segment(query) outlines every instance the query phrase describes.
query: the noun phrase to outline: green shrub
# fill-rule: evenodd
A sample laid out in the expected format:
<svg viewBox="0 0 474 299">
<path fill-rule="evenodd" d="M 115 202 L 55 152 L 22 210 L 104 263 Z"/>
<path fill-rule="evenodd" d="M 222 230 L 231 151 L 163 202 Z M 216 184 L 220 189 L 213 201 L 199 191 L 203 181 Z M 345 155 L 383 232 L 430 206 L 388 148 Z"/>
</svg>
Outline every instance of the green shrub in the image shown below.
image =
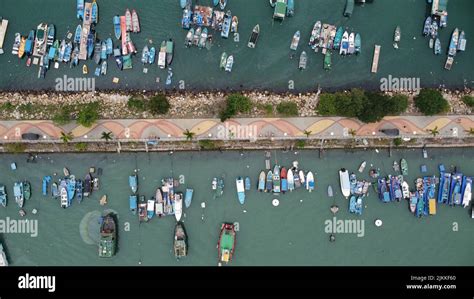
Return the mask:
<svg viewBox="0 0 474 299">
<path fill-rule="evenodd" d="M 91 127 L 99 118 L 99 103 L 97 102 L 93 102 L 84 105 L 80 107 L 77 119 L 77 122 L 81 125 L 85 127 Z"/>
<path fill-rule="evenodd" d="M 408 96 L 404 95 L 395 95 L 393 96 L 388 98 L 387 101 L 386 109 L 387 111 L 387 115 L 398 115 L 402 113 L 407 112 L 406 111 L 408 107 Z"/>
<path fill-rule="evenodd" d="M 0 106 L 0 110 L 8 112 L 13 112 L 15 110 L 15 106 L 10 102 L 6 102 L 4 103 Z"/>
<path fill-rule="evenodd" d="M 72 108 L 69 106 L 62 106 L 53 117 L 52 119 L 55 124 L 59 125 L 63 125 L 67 124 L 72 120 L 71 117 Z"/>
<path fill-rule="evenodd" d="M 5 146 L 6 151 L 12 153 L 23 153 L 26 149 L 26 144 L 22 143 L 7 143 Z"/>
<path fill-rule="evenodd" d="M 318 105 L 316 109 L 318 113 L 324 116 L 334 116 L 338 114 L 338 112 L 336 108 L 336 95 L 331 93 L 325 93 L 320 95 Z"/>
<path fill-rule="evenodd" d="M 146 102 L 144 98 L 140 96 L 133 96 L 128 99 L 127 106 L 129 109 L 134 110 L 141 112 L 145 111 L 146 109 Z"/>
<path fill-rule="evenodd" d="M 300 149 L 304 149 L 306 144 L 306 141 L 304 140 L 297 140 L 296 143 L 296 148 Z"/>
<path fill-rule="evenodd" d="M 288 101 L 283 101 L 278 104 L 276 109 L 278 113 L 284 116 L 290 117 L 291 116 L 298 116 L 298 108 L 296 103 Z"/>
<path fill-rule="evenodd" d="M 446 99 L 445 100 L 440 91 L 432 89 L 422 89 L 419 94 L 415 97 L 414 102 L 415 100 L 415 105 L 421 113 L 429 116 L 443 113 L 448 112 L 450 108 L 449 104 Z"/>
<path fill-rule="evenodd" d="M 216 145 L 214 141 L 212 140 L 199 140 L 199 145 L 201 149 L 206 150 L 212 150 L 216 149 Z"/>
<path fill-rule="evenodd" d="M 366 100 L 363 107 L 360 111 L 357 117 L 363 122 L 368 123 L 377 122 L 381 120 L 387 113 L 387 109 L 386 107 L 389 97 L 380 93 L 371 92 L 373 93 L 367 93 Z"/>
<path fill-rule="evenodd" d="M 86 151 L 88 147 L 88 144 L 84 142 L 79 142 L 81 143 L 76 143 L 75 145 L 75 149 L 78 151 Z"/>
<path fill-rule="evenodd" d="M 398 137 L 394 139 L 394 145 L 397 147 L 401 146 L 403 143 L 403 139 L 399 137 Z"/>
<path fill-rule="evenodd" d="M 267 116 L 273 115 L 274 112 L 273 105 L 268 103 L 269 104 L 259 104 L 258 107 L 259 110 L 263 110 Z"/>
<path fill-rule="evenodd" d="M 151 114 L 156 115 L 162 115 L 168 113 L 170 106 L 169 102 L 167 98 L 164 94 L 160 94 L 151 98 L 148 102 L 146 106 L 147 109 Z"/>
<path fill-rule="evenodd" d="M 472 96 L 464 96 L 462 99 L 463 102 L 469 107 L 474 108 L 474 97 Z"/>
<path fill-rule="evenodd" d="M 25 113 L 29 114 L 33 112 L 34 112 L 33 104 L 32 103 L 28 103 L 26 104 L 21 104 L 18 108 L 18 109 L 21 113 Z"/>
<path fill-rule="evenodd" d="M 253 106 L 251 100 L 247 97 L 240 94 L 232 94 L 227 97 L 226 106 L 220 113 L 220 118 L 222 122 L 234 116 L 238 113 L 249 113 L 251 110 Z"/>
</svg>

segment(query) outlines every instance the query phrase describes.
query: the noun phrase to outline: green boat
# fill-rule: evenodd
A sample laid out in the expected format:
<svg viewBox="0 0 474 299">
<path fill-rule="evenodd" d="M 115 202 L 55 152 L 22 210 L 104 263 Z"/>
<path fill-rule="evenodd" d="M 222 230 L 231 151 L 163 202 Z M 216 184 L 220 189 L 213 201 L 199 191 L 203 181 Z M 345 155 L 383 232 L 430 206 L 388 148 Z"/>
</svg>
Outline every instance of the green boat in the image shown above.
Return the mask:
<svg viewBox="0 0 474 299">
<path fill-rule="evenodd" d="M 109 258 L 115 255 L 116 249 L 117 232 L 116 231 L 116 223 L 114 218 L 112 214 L 108 214 L 103 217 L 100 229 L 99 253 L 99 257 L 105 258 Z"/>
<path fill-rule="evenodd" d="M 235 249 L 236 235 L 234 224 L 228 223 L 224 223 L 221 227 L 221 231 L 219 236 L 218 247 L 219 264 L 220 262 L 228 263 L 232 261 L 233 254 Z"/>
<path fill-rule="evenodd" d="M 400 163 L 402 175 L 407 176 L 408 174 L 408 164 L 406 160 L 404 159 L 402 159 Z"/>
<path fill-rule="evenodd" d="M 24 181 L 23 184 L 23 196 L 25 200 L 29 200 L 31 197 L 31 186 L 29 182 L 28 181 Z"/>
<path fill-rule="evenodd" d="M 221 69 L 225 69 L 227 61 L 227 53 L 225 52 L 223 52 L 221 57 L 220 66 Z"/>
<path fill-rule="evenodd" d="M 332 65 L 331 52 L 329 51 L 327 51 L 325 55 L 324 62 L 324 69 L 326 70 L 330 70 Z"/>
<path fill-rule="evenodd" d="M 361 52 L 361 37 L 359 33 L 357 33 L 355 37 L 355 52 L 356 54 L 360 54 Z"/>
<path fill-rule="evenodd" d="M 334 49 L 339 51 L 341 43 L 344 31 L 343 27 L 339 27 L 336 33 L 334 40 Z"/>
</svg>

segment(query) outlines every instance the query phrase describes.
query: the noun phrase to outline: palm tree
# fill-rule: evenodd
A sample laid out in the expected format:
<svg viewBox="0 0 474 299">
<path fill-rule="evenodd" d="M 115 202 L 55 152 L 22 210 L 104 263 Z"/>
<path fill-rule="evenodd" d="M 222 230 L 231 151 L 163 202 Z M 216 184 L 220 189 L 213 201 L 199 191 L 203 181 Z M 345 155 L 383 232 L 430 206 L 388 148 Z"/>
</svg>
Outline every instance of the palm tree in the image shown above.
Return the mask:
<svg viewBox="0 0 474 299">
<path fill-rule="evenodd" d="M 440 133 L 438 129 L 438 126 L 435 127 L 435 128 L 428 130 L 433 136 L 434 137 L 436 137 Z"/>
<path fill-rule="evenodd" d="M 61 132 L 61 136 L 60 138 L 64 143 L 68 143 L 73 140 L 74 137 L 72 133 L 70 131 L 69 133 Z"/>
<path fill-rule="evenodd" d="M 186 129 L 185 133 L 184 131 L 183 134 L 186 138 L 187 141 L 191 141 L 194 138 L 195 134 L 194 132 L 189 131 L 189 129 Z"/>
<path fill-rule="evenodd" d="M 356 131 L 356 130 L 352 128 L 349 130 L 349 134 L 353 137 L 355 137 L 357 132 Z"/>
<path fill-rule="evenodd" d="M 103 139 L 107 142 L 113 139 L 113 133 L 111 132 L 104 132 L 106 131 L 102 132 L 101 139 Z"/>
<path fill-rule="evenodd" d="M 309 137 L 312 133 L 312 131 L 304 130 L 303 134 L 306 135 L 307 138 L 309 138 Z"/>
<path fill-rule="evenodd" d="M 474 135 L 474 128 L 470 128 L 469 130 L 466 130 L 466 133 L 469 135 Z"/>
</svg>

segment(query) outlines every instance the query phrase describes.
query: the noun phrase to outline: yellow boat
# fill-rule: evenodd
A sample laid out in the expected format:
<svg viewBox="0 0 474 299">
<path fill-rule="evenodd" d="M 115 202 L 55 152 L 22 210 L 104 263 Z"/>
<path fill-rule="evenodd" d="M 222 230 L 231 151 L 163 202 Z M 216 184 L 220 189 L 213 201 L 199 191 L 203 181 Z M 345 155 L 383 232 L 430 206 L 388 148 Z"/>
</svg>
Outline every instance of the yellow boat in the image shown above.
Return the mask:
<svg viewBox="0 0 474 299">
<path fill-rule="evenodd" d="M 83 65 L 83 66 L 82 70 L 83 74 L 88 74 L 88 69 L 86 65 Z"/>
<path fill-rule="evenodd" d="M 20 48 L 19 46 L 18 52 L 18 56 L 20 59 L 23 58 L 25 51 L 26 39 L 25 37 L 21 37 Z"/>
<path fill-rule="evenodd" d="M 432 215 L 436 215 L 436 200 L 434 198 L 430 198 L 432 199 L 429 199 L 429 214 Z"/>
</svg>

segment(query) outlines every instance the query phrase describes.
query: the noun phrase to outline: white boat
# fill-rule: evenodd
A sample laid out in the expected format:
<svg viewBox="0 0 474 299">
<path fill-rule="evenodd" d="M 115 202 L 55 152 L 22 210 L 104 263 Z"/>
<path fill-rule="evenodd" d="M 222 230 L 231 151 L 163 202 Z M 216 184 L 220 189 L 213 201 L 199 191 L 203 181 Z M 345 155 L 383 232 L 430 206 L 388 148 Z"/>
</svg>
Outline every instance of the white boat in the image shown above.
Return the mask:
<svg viewBox="0 0 474 299">
<path fill-rule="evenodd" d="M 363 161 L 360 166 L 359 168 L 359 172 L 362 173 L 365 169 L 367 162 L 365 161 Z"/>
<path fill-rule="evenodd" d="M 178 222 L 179 222 L 182 216 L 183 206 L 183 194 L 181 193 L 177 193 L 175 194 L 174 207 L 175 217 Z"/>
<path fill-rule="evenodd" d="M 233 65 L 234 61 L 233 55 L 230 55 L 227 59 L 226 65 L 225 67 L 225 71 L 227 72 L 231 72 L 232 70 Z"/>
<path fill-rule="evenodd" d="M 15 33 L 15 40 L 12 49 L 12 55 L 18 55 L 18 52 L 20 47 L 21 41 L 21 37 L 20 33 Z"/>
<path fill-rule="evenodd" d="M 3 245 L 0 242 L 0 266 L 8 266 L 8 263 L 5 252 L 4 251 Z"/>
<path fill-rule="evenodd" d="M 211 185 L 212 190 L 217 190 L 218 181 L 217 178 L 213 178 Z"/>
<path fill-rule="evenodd" d="M 353 33 L 352 32 L 349 36 L 349 43 L 348 54 L 353 54 L 355 51 L 355 34 Z"/>
<path fill-rule="evenodd" d="M 147 200 L 147 218 L 149 219 L 153 218 L 153 217 L 155 213 L 155 202 L 157 202 L 153 199 L 149 199 L 151 200 Z"/>
<path fill-rule="evenodd" d="M 348 198 L 350 194 L 350 187 L 349 172 L 345 169 L 341 169 L 340 171 L 339 169 L 340 182 L 341 190 L 344 197 Z"/>
<path fill-rule="evenodd" d="M 315 186 L 313 173 L 310 170 L 307 174 L 306 181 L 306 189 L 310 192 L 312 192 L 314 190 Z"/>
<path fill-rule="evenodd" d="M 299 174 L 299 179 L 301 184 L 304 184 L 305 182 L 305 176 L 303 170 L 300 170 L 298 174 Z"/>
<path fill-rule="evenodd" d="M 164 212 L 164 207 L 163 202 L 164 204 L 162 193 L 160 188 L 159 187 L 156 191 L 155 196 L 155 215 L 159 217 L 163 216 Z"/>
<path fill-rule="evenodd" d="M 245 189 L 244 180 L 242 177 L 238 177 L 236 180 L 236 186 L 238 197 L 238 201 L 239 199 L 240 204 L 244 204 L 245 200 Z"/>
<path fill-rule="evenodd" d="M 407 182 L 405 181 L 403 181 L 402 184 L 402 190 L 403 198 L 408 200 L 410 199 L 410 195 L 409 186 Z"/>
<path fill-rule="evenodd" d="M 469 207 L 472 199 L 472 179 L 471 181 L 466 183 L 463 199 L 462 203 L 464 208 L 465 208 Z"/>
<path fill-rule="evenodd" d="M 69 206 L 68 196 L 66 187 L 63 186 L 61 189 L 60 197 L 61 197 L 60 203 L 62 208 L 68 208 Z"/>
<path fill-rule="evenodd" d="M 349 42 L 349 34 L 346 30 L 344 33 L 341 41 L 340 52 L 339 54 L 342 55 L 346 55 L 348 54 Z"/>
<path fill-rule="evenodd" d="M 293 36 L 290 46 L 290 49 L 294 51 L 296 51 L 298 47 L 300 39 L 300 31 L 297 31 Z"/>
<path fill-rule="evenodd" d="M 287 179 L 288 189 L 289 191 L 293 191 L 295 189 L 294 180 L 294 175 L 292 169 L 289 169 L 287 173 Z"/>
</svg>

